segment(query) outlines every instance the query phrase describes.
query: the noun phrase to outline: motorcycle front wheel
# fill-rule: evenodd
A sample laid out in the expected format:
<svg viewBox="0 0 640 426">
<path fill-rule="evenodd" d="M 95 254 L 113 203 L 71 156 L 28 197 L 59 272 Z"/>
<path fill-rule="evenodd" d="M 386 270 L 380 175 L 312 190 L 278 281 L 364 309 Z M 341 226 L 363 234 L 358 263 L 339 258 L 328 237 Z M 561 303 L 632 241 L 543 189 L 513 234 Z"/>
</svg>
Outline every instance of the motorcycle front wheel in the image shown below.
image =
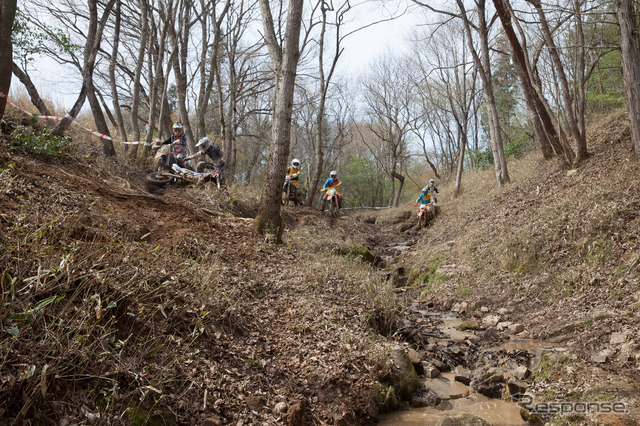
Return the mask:
<svg viewBox="0 0 640 426">
<path fill-rule="evenodd" d="M 165 172 L 158 171 L 149 173 L 146 177 L 147 182 L 156 185 L 167 185 L 174 181 L 174 177 L 172 174 Z"/>
</svg>

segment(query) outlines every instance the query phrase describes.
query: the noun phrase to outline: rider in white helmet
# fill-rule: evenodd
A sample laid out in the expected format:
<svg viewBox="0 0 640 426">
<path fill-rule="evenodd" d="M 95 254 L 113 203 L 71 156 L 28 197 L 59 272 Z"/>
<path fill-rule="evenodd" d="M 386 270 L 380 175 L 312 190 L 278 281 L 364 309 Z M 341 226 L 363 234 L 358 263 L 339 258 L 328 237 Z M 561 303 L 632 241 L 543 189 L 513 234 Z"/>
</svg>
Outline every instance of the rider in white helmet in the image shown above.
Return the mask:
<svg viewBox="0 0 640 426">
<path fill-rule="evenodd" d="M 212 162 L 200 161 L 197 163 L 196 172 L 202 173 L 207 169 L 214 170 L 218 170 L 222 180 L 224 179 L 223 174 L 226 163 L 222 159 L 224 153 L 218 144 L 212 144 L 211 140 L 207 137 L 204 137 L 200 139 L 196 145 L 198 151 L 187 159 L 196 158 L 202 156 L 208 156 Z"/>
<path fill-rule="evenodd" d="M 434 203 L 437 203 L 437 199 L 436 196 L 439 192 L 434 179 L 430 179 L 428 185 L 426 186 L 427 190 L 433 199 Z"/>
<path fill-rule="evenodd" d="M 322 199 L 321 206 L 321 211 L 325 212 L 324 211 L 326 204 L 327 197 L 326 190 L 333 187 L 338 187 L 342 182 L 338 179 L 336 170 L 330 172 L 330 178 L 326 181 L 321 190 L 323 192 L 325 192 Z M 339 207 L 341 207 L 342 195 L 337 191 Z"/>
<path fill-rule="evenodd" d="M 176 162 L 181 167 L 185 167 L 184 158 L 187 152 L 187 141 L 186 136 L 183 131 L 183 126 L 181 122 L 176 122 L 173 127 L 174 134 L 164 141 L 163 140 L 162 145 L 171 145 L 171 151 L 169 155 L 163 156 L 162 161 L 165 167 L 169 168 Z"/>
<path fill-rule="evenodd" d="M 301 193 L 301 189 L 299 180 L 300 176 L 300 160 L 296 159 L 292 159 L 291 166 L 288 167 L 286 174 L 286 178 L 285 185 L 287 180 L 295 186 L 296 190 L 296 197 L 300 200 Z"/>
</svg>

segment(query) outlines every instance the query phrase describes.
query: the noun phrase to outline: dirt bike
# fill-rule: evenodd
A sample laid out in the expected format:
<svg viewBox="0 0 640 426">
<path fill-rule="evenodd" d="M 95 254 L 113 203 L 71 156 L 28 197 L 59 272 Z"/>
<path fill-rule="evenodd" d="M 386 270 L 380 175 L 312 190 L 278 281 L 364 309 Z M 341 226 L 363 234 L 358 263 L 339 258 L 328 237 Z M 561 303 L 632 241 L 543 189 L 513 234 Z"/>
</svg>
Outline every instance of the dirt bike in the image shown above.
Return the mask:
<svg viewBox="0 0 640 426">
<path fill-rule="evenodd" d="M 327 195 L 326 200 L 329 205 L 329 213 L 331 217 L 335 218 L 339 218 L 339 209 L 340 211 L 339 201 L 336 188 L 332 187 L 327 189 Z"/>
<path fill-rule="evenodd" d="M 433 219 L 435 216 L 435 208 L 432 203 L 423 204 L 423 203 L 419 205 L 419 210 L 417 214 L 419 227 L 420 228 L 426 227 Z"/>
<path fill-rule="evenodd" d="M 163 171 L 172 172 L 170 165 L 177 162 L 188 169 L 195 170 L 191 161 L 185 161 L 183 156 L 177 157 L 172 153 L 173 147 L 171 144 L 162 144 L 161 140 L 157 139 L 151 147 L 152 153 L 154 154 L 155 164 L 154 171 L 158 172 Z"/>
<path fill-rule="evenodd" d="M 192 183 L 215 182 L 220 189 L 221 181 L 218 170 L 206 173 L 198 173 L 186 168 L 183 168 L 174 163 L 170 171 L 155 171 L 150 173 L 146 176 L 146 180 L 151 184 L 164 186 L 171 183 L 186 182 Z"/>
<path fill-rule="evenodd" d="M 301 205 L 302 201 L 301 200 L 297 193 L 297 189 L 294 183 L 289 179 L 285 179 L 283 190 L 282 199 L 282 205 L 285 206 L 292 202 L 296 205 Z"/>
</svg>

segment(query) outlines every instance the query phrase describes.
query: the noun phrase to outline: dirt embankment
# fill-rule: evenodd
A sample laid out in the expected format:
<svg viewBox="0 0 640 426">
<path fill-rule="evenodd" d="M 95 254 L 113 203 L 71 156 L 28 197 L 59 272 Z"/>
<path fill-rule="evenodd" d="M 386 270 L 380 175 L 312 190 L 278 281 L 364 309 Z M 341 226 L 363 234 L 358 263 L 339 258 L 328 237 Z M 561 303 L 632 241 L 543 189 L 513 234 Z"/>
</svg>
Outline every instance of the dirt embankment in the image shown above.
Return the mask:
<svg viewBox="0 0 640 426">
<path fill-rule="evenodd" d="M 68 158 L 45 162 L 9 150 L 9 141 L 0 141 L 0 272 L 1 294 L 0 423 L 150 423 L 200 424 L 207 418 L 212 422 L 277 423 L 369 423 L 376 417 L 378 404 L 373 382 L 378 338 L 371 331 L 377 315 L 364 315 L 376 304 L 384 317 L 375 285 L 385 285 L 357 255 L 331 255 L 332 249 L 350 245 L 348 236 L 317 211 L 291 207 L 284 212 L 290 226 L 289 243 L 281 247 L 270 245 L 252 230 L 253 220 L 234 217 L 224 213 L 239 203 L 229 203 L 228 195 L 182 187 L 149 192 L 140 176 L 126 180 Z"/>
</svg>

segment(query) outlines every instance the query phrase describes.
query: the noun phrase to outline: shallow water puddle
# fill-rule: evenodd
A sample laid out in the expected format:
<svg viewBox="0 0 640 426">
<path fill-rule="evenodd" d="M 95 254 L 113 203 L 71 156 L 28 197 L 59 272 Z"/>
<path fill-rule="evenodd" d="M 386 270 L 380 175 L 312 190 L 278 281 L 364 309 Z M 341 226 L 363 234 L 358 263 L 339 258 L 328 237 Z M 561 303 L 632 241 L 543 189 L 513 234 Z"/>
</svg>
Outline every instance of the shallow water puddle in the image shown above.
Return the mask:
<svg viewBox="0 0 640 426">
<path fill-rule="evenodd" d="M 383 417 L 379 424 L 391 426 L 432 425 L 436 423 L 440 419 L 447 416 L 460 413 L 469 413 L 477 416 L 495 425 L 526 425 L 527 423 L 523 421 L 520 415 L 520 407 L 516 404 L 500 400 L 490 399 L 477 394 L 472 396 L 457 400 L 452 401 L 453 408 L 444 410 L 439 410 L 433 407 L 428 407 L 413 409 L 409 411 L 392 413 Z"/>
</svg>

